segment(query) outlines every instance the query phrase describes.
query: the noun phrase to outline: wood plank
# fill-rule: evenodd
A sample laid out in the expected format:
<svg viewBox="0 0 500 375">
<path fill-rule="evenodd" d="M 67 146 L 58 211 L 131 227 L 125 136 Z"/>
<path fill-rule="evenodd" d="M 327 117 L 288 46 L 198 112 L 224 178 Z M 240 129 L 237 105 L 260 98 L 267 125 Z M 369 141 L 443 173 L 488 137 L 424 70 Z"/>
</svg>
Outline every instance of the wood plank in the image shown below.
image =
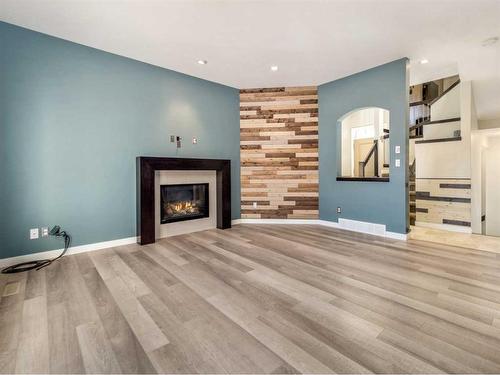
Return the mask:
<svg viewBox="0 0 500 375">
<path fill-rule="evenodd" d="M 240 90 L 240 104 L 241 156 L 240 161 L 242 180 L 242 191 L 246 193 L 257 187 L 259 195 L 275 202 L 264 210 L 252 211 L 242 205 L 242 215 L 246 218 L 318 218 L 318 207 L 311 207 L 309 212 L 294 212 L 293 209 L 297 204 L 291 201 L 288 205 L 292 207 L 290 211 L 280 209 L 277 205 L 276 201 L 283 201 L 282 197 L 288 192 L 299 192 L 318 193 L 317 179 L 318 161 L 318 151 L 317 146 L 318 138 L 317 113 L 318 109 L 317 90 L 315 87 L 285 88 Z M 297 169 L 316 172 L 314 179 L 307 181 L 315 184 L 304 191 L 293 185 L 290 175 L 280 175 L 275 173 L 284 167 L 289 167 L 290 170 Z M 264 169 L 273 173 L 273 178 L 263 178 L 257 173 L 251 172 Z M 311 92 L 315 95 L 297 96 L 297 94 L 307 94 Z"/>
<path fill-rule="evenodd" d="M 0 299 L 0 372 L 82 373 L 86 372 L 141 373 L 291 373 L 299 372 L 378 373 L 500 373 L 500 258 L 491 252 L 413 240 L 404 242 L 314 225 L 237 225 L 227 230 L 210 230 L 168 238 L 150 246 L 127 246 L 84 254 L 68 255 L 38 274 L 0 275 L 0 286 L 19 285 Z M 284 197 L 295 203 L 294 210 L 309 211 L 307 198 L 295 193 Z M 280 206 L 278 198 L 271 196 L 266 199 L 269 207 Z"/>
<path fill-rule="evenodd" d="M 19 344 L 17 351 L 16 366 L 15 372 L 19 373 L 45 373 L 49 372 L 49 355 L 47 343 L 48 339 L 47 304 L 46 296 L 38 296 L 24 301 L 22 316 L 22 329 Z"/>
<path fill-rule="evenodd" d="M 76 328 L 86 372 L 89 373 L 119 373 L 121 370 L 110 343 L 107 339 L 103 328 L 100 323 L 95 322 L 91 322 L 80 325 Z"/>
<path fill-rule="evenodd" d="M 91 295 L 104 330 L 109 341 L 121 370 L 124 373 L 154 373 L 155 370 L 143 348 L 134 334 L 107 287 L 95 268 L 87 254 L 80 254 L 76 256 L 79 266 Z"/>
</svg>

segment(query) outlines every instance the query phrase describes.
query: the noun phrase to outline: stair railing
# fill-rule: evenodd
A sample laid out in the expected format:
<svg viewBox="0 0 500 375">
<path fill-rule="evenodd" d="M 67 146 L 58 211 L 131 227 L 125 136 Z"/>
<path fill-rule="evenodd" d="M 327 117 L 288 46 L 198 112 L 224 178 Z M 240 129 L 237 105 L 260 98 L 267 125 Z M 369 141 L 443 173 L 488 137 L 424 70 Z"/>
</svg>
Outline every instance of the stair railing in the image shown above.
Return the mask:
<svg viewBox="0 0 500 375">
<path fill-rule="evenodd" d="M 411 165 L 410 163 L 409 169 L 410 177 L 414 177 L 416 175 L 415 171 L 416 173 L 416 159 L 414 159 L 412 163 Z"/>
<path fill-rule="evenodd" d="M 460 83 L 460 79 L 458 79 L 439 95 L 433 99 L 410 103 L 410 124 L 414 122 L 414 124 L 409 127 L 409 139 L 418 138 L 423 138 L 424 130 L 424 124 L 429 123 L 432 117 L 431 114 L 432 105 L 446 95 Z"/>
<path fill-rule="evenodd" d="M 374 140 L 372 146 L 364 160 L 359 162 L 359 165 L 360 177 L 365 177 L 365 172 L 366 166 L 370 160 L 373 155 L 374 159 L 374 176 L 378 177 L 379 173 L 378 172 L 379 165 L 378 167 L 378 140 Z"/>
</svg>

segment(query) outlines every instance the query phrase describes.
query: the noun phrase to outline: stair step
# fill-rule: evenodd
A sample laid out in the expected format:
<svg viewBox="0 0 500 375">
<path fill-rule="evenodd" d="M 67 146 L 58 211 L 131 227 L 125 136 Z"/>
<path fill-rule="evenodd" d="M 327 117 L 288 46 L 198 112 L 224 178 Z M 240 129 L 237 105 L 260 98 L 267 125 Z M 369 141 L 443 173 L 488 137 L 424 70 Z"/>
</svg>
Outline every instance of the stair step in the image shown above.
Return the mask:
<svg viewBox="0 0 500 375">
<path fill-rule="evenodd" d="M 389 168 L 390 167 L 389 164 L 383 164 L 384 169 L 385 168 Z"/>
<path fill-rule="evenodd" d="M 409 139 L 418 139 L 423 138 L 423 135 L 417 135 L 419 136 L 411 135 L 410 134 Z"/>
<path fill-rule="evenodd" d="M 462 137 L 460 136 L 458 137 L 442 138 L 436 139 L 420 140 L 415 142 L 416 144 L 433 143 L 446 142 L 461 141 L 462 139 Z"/>
</svg>

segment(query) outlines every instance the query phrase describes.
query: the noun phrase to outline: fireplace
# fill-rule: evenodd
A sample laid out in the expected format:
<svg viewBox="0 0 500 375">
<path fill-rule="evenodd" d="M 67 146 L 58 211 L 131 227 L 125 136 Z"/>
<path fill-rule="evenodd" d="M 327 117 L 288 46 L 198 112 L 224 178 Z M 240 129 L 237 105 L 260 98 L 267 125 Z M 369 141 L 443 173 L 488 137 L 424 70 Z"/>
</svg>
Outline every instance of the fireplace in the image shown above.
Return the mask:
<svg viewBox="0 0 500 375">
<path fill-rule="evenodd" d="M 137 168 L 137 197 L 136 201 L 137 207 L 137 238 L 139 244 L 144 245 L 154 243 L 156 239 L 166 237 L 157 232 L 158 228 L 171 228 L 180 224 L 180 226 L 194 226 L 208 220 L 214 220 L 217 228 L 222 229 L 231 228 L 231 161 L 220 159 L 202 159 L 155 157 L 140 156 L 136 158 Z M 171 184 L 197 183 L 201 180 L 179 181 L 164 181 L 156 185 L 156 174 L 160 175 L 162 172 L 173 173 L 177 171 L 189 171 L 194 173 L 210 171 L 215 172 L 214 181 L 209 183 L 210 207 L 209 217 L 201 220 L 194 220 L 164 225 L 160 223 L 161 217 L 160 203 L 161 199 L 160 188 L 161 184 Z M 157 237 L 158 233 L 162 237 Z"/>
<path fill-rule="evenodd" d="M 209 216 L 209 183 L 196 183 L 193 184 L 160 185 L 160 220 L 161 224 L 204 218 Z"/>
</svg>

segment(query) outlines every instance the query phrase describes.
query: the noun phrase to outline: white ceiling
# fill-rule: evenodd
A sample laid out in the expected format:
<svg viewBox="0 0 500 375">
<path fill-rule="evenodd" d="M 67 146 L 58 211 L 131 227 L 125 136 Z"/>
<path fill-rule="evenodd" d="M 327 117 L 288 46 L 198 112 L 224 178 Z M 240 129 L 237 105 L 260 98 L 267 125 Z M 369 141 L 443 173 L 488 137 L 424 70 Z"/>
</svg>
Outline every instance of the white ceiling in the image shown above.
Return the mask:
<svg viewBox="0 0 500 375">
<path fill-rule="evenodd" d="M 110 52 L 238 88 L 305 85 L 321 84 L 406 56 L 411 59 L 411 82 L 416 83 L 458 73 L 463 80 L 472 80 L 478 114 L 481 119 L 500 118 L 500 42 L 488 47 L 482 47 L 481 42 L 487 38 L 500 35 L 500 0 L 423 0 L 419 1 L 395 0 L 304 0 L 300 1 L 256 0 L 52 0 L 0 0 L 0 20 Z M 278 72 L 270 72 L 270 65 L 279 65 Z M 426 57 L 430 62 L 423 66 L 417 62 Z M 196 64 L 199 59 L 209 60 L 207 65 Z"/>
</svg>

